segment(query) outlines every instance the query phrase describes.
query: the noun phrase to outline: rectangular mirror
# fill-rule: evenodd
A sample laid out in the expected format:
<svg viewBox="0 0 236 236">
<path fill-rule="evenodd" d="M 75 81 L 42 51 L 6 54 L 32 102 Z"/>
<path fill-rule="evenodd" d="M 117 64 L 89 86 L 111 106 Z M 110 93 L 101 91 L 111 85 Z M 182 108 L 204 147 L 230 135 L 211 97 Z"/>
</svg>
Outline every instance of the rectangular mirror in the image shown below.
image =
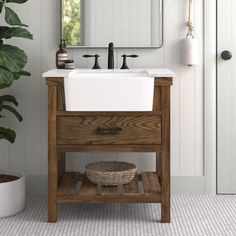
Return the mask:
<svg viewBox="0 0 236 236">
<path fill-rule="evenodd" d="M 65 39 L 68 47 L 89 47 L 100 48 L 107 47 L 109 42 L 114 42 L 115 47 L 120 48 L 128 47 L 129 48 L 158 48 L 162 46 L 163 42 L 163 0 L 61 0 L 61 37 Z"/>
</svg>

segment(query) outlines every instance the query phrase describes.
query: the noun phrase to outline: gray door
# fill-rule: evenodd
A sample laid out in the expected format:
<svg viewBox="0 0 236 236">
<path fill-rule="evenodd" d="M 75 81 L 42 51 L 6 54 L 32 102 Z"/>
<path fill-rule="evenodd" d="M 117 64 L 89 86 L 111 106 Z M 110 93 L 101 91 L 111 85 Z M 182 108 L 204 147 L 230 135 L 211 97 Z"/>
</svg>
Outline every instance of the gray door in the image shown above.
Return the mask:
<svg viewBox="0 0 236 236">
<path fill-rule="evenodd" d="M 218 43 L 217 48 L 218 53 L 217 64 L 218 71 L 217 82 L 217 155 L 217 192 L 224 194 L 236 194 L 236 0 L 218 0 L 218 10 L 217 39 Z"/>
</svg>

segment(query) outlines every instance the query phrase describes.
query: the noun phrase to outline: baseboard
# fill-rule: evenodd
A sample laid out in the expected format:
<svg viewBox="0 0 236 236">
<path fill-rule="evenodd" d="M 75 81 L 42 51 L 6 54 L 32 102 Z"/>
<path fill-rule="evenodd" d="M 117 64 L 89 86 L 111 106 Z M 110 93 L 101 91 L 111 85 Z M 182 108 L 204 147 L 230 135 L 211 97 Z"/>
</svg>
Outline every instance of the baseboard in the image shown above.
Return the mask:
<svg viewBox="0 0 236 236">
<path fill-rule="evenodd" d="M 29 195 L 47 195 L 48 189 L 48 176 L 46 175 L 27 175 L 26 178 L 26 194 Z"/>
<path fill-rule="evenodd" d="M 174 176 L 172 177 L 171 178 L 171 192 L 174 193 L 196 193 L 201 194 L 199 193 L 204 193 L 204 176 Z M 47 195 L 47 191 L 48 187 L 47 182 L 47 176 L 45 175 L 28 175 L 26 178 L 26 182 L 27 194 L 32 195 Z"/>
<path fill-rule="evenodd" d="M 171 177 L 171 192 L 174 193 L 184 193 L 186 194 L 191 193 L 200 194 L 204 193 L 204 180 L 205 180 L 204 176 L 175 176 Z"/>
</svg>

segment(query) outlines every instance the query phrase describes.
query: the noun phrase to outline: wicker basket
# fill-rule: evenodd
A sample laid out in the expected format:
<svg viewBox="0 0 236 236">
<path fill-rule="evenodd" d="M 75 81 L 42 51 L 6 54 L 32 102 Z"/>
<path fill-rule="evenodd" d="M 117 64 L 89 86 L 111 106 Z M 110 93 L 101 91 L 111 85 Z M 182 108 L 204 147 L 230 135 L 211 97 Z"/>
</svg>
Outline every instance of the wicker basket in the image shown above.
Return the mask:
<svg viewBox="0 0 236 236">
<path fill-rule="evenodd" d="M 85 168 L 86 173 L 87 177 L 92 183 L 96 184 L 100 184 L 104 186 L 115 186 L 130 183 L 134 177 L 137 170 L 136 166 L 134 164 L 125 162 L 115 161 L 106 161 L 102 162 L 96 162 L 87 164 Z"/>
</svg>

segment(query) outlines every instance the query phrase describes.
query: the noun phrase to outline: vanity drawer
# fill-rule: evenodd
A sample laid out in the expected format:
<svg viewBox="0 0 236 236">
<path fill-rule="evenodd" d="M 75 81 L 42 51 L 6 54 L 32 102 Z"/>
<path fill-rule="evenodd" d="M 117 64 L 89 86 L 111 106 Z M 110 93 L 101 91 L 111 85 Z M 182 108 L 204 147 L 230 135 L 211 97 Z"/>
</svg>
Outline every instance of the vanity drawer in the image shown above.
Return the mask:
<svg viewBox="0 0 236 236">
<path fill-rule="evenodd" d="M 74 117 L 58 117 L 57 134 L 57 144 L 94 144 L 98 145 L 109 144 L 125 144 L 129 145 L 133 144 L 161 144 L 161 117 L 157 116 L 80 116 Z"/>
</svg>

